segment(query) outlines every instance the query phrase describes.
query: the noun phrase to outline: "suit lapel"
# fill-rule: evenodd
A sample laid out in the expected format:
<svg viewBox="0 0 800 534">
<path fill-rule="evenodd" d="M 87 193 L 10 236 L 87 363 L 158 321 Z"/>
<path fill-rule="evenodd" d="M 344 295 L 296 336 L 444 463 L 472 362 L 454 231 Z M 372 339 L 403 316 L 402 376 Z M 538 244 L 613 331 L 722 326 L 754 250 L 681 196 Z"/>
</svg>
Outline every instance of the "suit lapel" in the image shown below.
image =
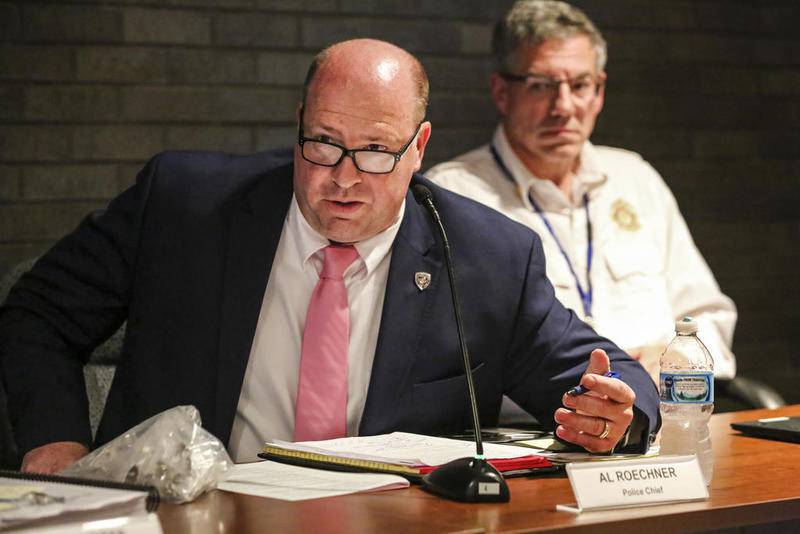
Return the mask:
<svg viewBox="0 0 800 534">
<path fill-rule="evenodd" d="M 268 279 L 292 196 L 292 166 L 286 166 L 264 175 L 249 194 L 235 207 L 231 217 L 228 252 L 224 277 L 219 347 L 220 363 L 217 372 L 217 407 L 216 420 L 219 437 L 224 444 L 228 441 L 249 356 L 250 350 Z"/>
<path fill-rule="evenodd" d="M 430 253 L 435 244 L 427 213 L 417 204 L 409 192 L 406 198 L 406 208 L 403 222 L 393 245 L 391 261 L 378 339 L 367 397 L 359 431 L 361 436 L 389 432 L 394 426 L 403 391 L 408 389 L 411 369 L 418 350 L 419 331 L 425 320 L 428 306 L 439 287 L 441 262 Z M 428 272 L 431 276 L 431 285 L 425 290 L 420 290 L 415 283 L 416 272 Z"/>
</svg>

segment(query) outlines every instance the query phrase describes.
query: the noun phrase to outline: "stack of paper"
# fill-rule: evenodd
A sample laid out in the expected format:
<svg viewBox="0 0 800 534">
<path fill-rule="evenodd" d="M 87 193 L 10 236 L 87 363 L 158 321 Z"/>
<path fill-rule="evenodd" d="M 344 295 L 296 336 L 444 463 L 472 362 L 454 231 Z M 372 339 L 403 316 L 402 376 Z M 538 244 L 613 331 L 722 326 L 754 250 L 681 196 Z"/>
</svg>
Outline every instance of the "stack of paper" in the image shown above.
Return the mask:
<svg viewBox="0 0 800 534">
<path fill-rule="evenodd" d="M 558 441 L 551 435 L 540 437 L 535 439 L 525 440 L 516 442 L 518 446 L 527 447 L 535 450 L 537 454 L 547 458 L 554 463 L 561 464 L 565 464 L 577 462 L 585 462 L 615 460 L 630 459 L 657 456 L 660 449 L 656 446 L 651 446 L 646 454 L 633 454 L 615 453 L 610 455 L 605 453 L 591 453 L 575 446 L 567 445 Z"/>
<path fill-rule="evenodd" d="M 267 461 L 235 465 L 229 472 L 226 480 L 218 484 L 218 489 L 239 493 L 290 501 L 294 501 L 342 495 L 359 492 L 399 489 L 409 487 L 409 481 L 400 476 L 384 474 L 364 473 L 346 473 L 308 468 Z"/>
<path fill-rule="evenodd" d="M 350 493 L 409 487 L 409 480 L 415 481 L 448 461 L 475 455 L 475 444 L 470 442 L 399 432 L 385 435 L 344 438 L 324 441 L 295 443 L 276 440 L 267 443 L 261 456 L 275 461 L 235 465 L 225 482 L 218 485 L 218 489 L 285 500 L 298 500 L 325 497 Z M 552 467 L 551 463 L 541 456 L 532 454 L 530 449 L 505 445 L 484 444 L 485 457 L 496 467 L 507 474 Z"/>
<path fill-rule="evenodd" d="M 375 436 L 340 438 L 326 441 L 293 443 L 276 440 L 267 443 L 261 456 L 269 459 L 311 467 L 360 471 L 397 473 L 413 480 L 452 460 L 475 455 L 475 444 L 466 441 L 399 432 L 389 434 Z M 552 467 L 551 463 L 541 455 L 533 454 L 527 448 L 487 443 L 484 447 L 484 455 L 495 468 L 504 473 L 526 471 Z"/>
<path fill-rule="evenodd" d="M 30 527 L 39 530 L 56 524 L 66 532 L 69 523 L 79 523 L 108 518 L 139 515 L 145 516 L 147 509 L 148 492 L 143 491 L 97 487 L 85 481 L 75 481 L 75 483 L 53 482 L 56 477 L 49 477 L 41 475 L 29 475 L 29 478 L 20 478 L 28 475 L 13 473 L 14 478 L 0 476 L 0 529 Z M 155 526 L 150 532 L 161 532 L 156 519 Z"/>
</svg>

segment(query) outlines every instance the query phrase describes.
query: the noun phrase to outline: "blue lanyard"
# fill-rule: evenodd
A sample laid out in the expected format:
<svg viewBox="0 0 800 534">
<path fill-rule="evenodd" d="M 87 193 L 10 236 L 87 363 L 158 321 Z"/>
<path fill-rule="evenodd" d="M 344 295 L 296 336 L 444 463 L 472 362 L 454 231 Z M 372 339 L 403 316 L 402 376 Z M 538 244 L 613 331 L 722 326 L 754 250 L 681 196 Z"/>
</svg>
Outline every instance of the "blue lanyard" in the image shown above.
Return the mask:
<svg viewBox="0 0 800 534">
<path fill-rule="evenodd" d="M 592 304 L 593 298 L 593 292 L 590 275 L 593 254 L 592 237 L 592 228 L 589 213 L 589 202 L 588 193 L 584 193 L 583 200 L 587 223 L 587 262 L 586 273 L 587 289 L 584 290 L 574 269 L 571 261 L 560 241 L 554 231 L 547 217 L 529 191 L 528 196 L 529 200 L 557 245 L 575 281 L 576 287 L 581 299 L 584 311 L 586 317 L 591 317 Z M 491 152 L 499 168 L 512 183 L 516 183 L 515 179 L 501 158 L 493 143 L 490 147 Z"/>
</svg>

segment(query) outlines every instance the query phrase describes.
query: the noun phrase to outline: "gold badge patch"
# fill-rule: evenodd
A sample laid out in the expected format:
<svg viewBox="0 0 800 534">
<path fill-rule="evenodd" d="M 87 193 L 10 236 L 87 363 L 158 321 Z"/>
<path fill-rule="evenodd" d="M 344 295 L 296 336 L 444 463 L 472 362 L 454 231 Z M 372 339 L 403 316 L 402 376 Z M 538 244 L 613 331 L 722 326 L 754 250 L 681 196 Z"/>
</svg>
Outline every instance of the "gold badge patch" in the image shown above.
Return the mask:
<svg viewBox="0 0 800 534">
<path fill-rule="evenodd" d="M 640 229 L 640 224 L 636 213 L 632 205 L 623 199 L 617 199 L 611 206 L 611 219 L 618 225 L 620 229 L 628 231 L 636 231 Z"/>
</svg>

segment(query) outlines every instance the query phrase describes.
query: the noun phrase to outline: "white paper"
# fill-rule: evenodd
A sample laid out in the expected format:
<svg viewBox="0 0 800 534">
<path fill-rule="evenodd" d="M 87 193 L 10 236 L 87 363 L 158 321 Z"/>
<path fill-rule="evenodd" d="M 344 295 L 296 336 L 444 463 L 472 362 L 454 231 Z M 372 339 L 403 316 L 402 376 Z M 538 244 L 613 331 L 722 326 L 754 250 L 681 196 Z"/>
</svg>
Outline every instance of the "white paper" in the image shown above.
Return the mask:
<svg viewBox="0 0 800 534">
<path fill-rule="evenodd" d="M 0 526 L 5 527 L 12 525 L 23 524 L 30 521 L 59 516 L 86 512 L 91 516 L 91 512 L 109 509 L 119 509 L 121 514 L 125 513 L 144 512 L 144 503 L 147 496 L 145 492 L 137 491 L 101 488 L 98 487 L 26 480 L 22 479 L 0 478 L 0 494 L 7 495 L 14 493 L 14 486 L 24 486 L 57 498 L 63 498 L 63 502 L 54 502 L 49 504 L 33 505 L 22 503 L 3 503 L 15 505 L 0 510 Z"/>
<path fill-rule="evenodd" d="M 114 489 L 80 485 L 0 477 L 0 493 L 3 499 L 18 499 L 20 492 L 17 487 L 26 487 L 25 493 L 32 490 L 63 501 L 46 504 L 31 504 L 23 500 L 6 501 L 0 511 L 0 528 L 16 527 L 21 528 L 30 525 L 34 529 L 59 522 L 77 522 L 100 518 L 138 514 L 144 514 L 147 493 L 142 491 Z"/>
<path fill-rule="evenodd" d="M 537 454 L 546 458 L 555 463 L 594 462 L 613 461 L 627 459 L 632 459 L 658 456 L 659 452 L 659 446 L 651 446 L 646 453 L 642 454 L 636 453 L 616 453 L 612 454 L 596 453 L 591 453 L 587 451 L 577 451 L 558 441 L 553 436 L 547 436 L 518 442 L 520 446 L 529 447 Z"/>
<path fill-rule="evenodd" d="M 218 484 L 218 489 L 234 492 L 289 501 L 295 501 L 342 495 L 359 492 L 406 488 L 410 483 L 404 478 L 396 475 L 365 473 L 350 473 L 315 469 L 290 465 L 269 461 L 234 465 L 225 481 Z"/>
<path fill-rule="evenodd" d="M 154 513 L 110 518 L 83 522 L 73 522 L 59 523 L 47 526 L 38 525 L 20 530 L 14 530 L 15 533 L 48 534 L 164 534 L 158 516 Z"/>
<path fill-rule="evenodd" d="M 399 432 L 389 434 L 370 436 L 341 438 L 323 441 L 293 443 L 276 440 L 269 443 L 284 448 L 326 454 L 333 454 L 344 457 L 370 460 L 416 466 L 438 466 L 456 459 L 475 455 L 475 446 L 474 442 Z M 501 444 L 483 443 L 484 455 L 489 459 L 517 458 L 531 455 L 535 453 L 527 448 Z"/>
</svg>

